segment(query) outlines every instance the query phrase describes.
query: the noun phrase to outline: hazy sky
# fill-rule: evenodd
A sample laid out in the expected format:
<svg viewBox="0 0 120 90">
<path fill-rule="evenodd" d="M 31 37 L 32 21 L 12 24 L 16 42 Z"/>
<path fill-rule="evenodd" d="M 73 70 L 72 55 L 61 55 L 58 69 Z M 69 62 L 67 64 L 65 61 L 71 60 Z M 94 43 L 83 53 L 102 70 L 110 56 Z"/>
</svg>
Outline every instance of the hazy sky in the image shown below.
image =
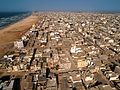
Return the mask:
<svg viewBox="0 0 120 90">
<path fill-rule="evenodd" d="M 101 11 L 120 11 L 120 0 L 0 0 L 0 11 L 29 11 L 44 10 L 69 10 L 76 11 L 81 10 L 90 11 L 88 10 L 93 11 L 98 11 L 96 10 Z"/>
</svg>

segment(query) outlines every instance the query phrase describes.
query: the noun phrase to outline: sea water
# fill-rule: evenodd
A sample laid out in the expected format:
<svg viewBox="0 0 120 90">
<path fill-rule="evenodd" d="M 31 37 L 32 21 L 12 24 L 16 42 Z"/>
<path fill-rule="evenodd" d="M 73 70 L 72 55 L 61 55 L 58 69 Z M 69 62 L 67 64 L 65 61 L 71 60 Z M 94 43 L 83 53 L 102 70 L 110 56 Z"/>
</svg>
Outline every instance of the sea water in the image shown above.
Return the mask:
<svg viewBox="0 0 120 90">
<path fill-rule="evenodd" d="M 5 28 L 5 27 L 17 22 L 18 21 L 22 19 L 23 19 L 31 14 L 30 12 L 0 12 L 0 29 Z"/>
</svg>

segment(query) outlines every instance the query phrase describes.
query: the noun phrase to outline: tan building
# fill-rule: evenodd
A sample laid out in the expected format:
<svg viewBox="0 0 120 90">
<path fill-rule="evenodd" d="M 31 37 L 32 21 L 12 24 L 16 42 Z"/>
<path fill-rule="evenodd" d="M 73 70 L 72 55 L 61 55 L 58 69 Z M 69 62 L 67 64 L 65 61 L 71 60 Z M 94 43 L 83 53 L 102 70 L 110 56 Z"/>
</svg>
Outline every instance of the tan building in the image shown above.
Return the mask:
<svg viewBox="0 0 120 90">
<path fill-rule="evenodd" d="M 78 58 L 77 63 L 77 67 L 80 68 L 86 67 L 88 64 L 85 60 L 86 59 L 80 58 Z"/>
</svg>

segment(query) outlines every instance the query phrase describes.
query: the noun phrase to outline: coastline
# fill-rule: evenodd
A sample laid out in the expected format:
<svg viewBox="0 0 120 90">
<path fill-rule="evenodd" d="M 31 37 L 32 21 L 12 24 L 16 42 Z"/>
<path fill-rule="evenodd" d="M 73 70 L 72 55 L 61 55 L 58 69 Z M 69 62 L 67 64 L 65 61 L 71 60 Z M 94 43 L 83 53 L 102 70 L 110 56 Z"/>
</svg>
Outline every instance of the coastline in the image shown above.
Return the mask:
<svg viewBox="0 0 120 90">
<path fill-rule="evenodd" d="M 32 24 L 37 23 L 38 19 L 38 16 L 30 15 L 32 16 L 29 16 L 13 24 L 9 25 L 9 26 L 2 29 L 0 29 L 0 57 L 4 55 L 8 50 L 10 48 L 13 46 L 13 42 L 21 37 L 24 33 L 28 31 Z"/>
<path fill-rule="evenodd" d="M 20 21 L 32 15 L 30 14 L 28 15 L 27 13 L 26 16 L 22 17 L 21 18 L 11 22 L 7 25 L 7 24 L 3 26 L 0 27 L 0 30 L 4 29 Z"/>
</svg>

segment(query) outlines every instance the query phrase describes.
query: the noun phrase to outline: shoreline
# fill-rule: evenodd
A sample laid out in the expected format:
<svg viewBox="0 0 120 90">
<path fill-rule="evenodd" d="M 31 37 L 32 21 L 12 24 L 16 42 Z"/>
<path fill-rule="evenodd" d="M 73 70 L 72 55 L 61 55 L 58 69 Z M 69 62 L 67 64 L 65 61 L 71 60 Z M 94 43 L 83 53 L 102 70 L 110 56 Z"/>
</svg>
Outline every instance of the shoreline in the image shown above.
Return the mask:
<svg viewBox="0 0 120 90">
<path fill-rule="evenodd" d="M 6 53 L 8 52 L 6 51 L 10 51 L 8 50 L 13 46 L 13 42 L 18 39 L 26 32 L 27 32 L 32 25 L 33 24 L 37 23 L 38 21 L 38 16 L 31 15 L 23 19 L 18 21 L 18 22 L 11 24 L 10 25 L 5 27 L 6 28 L 0 29 L 0 58 Z"/>
<path fill-rule="evenodd" d="M 28 14 L 30 15 L 27 15 L 23 17 L 22 18 L 15 21 L 16 22 L 11 22 L 10 24 L 0 27 L 0 30 L 4 29 L 12 25 L 25 19 L 26 18 L 27 18 L 33 14 Z"/>
</svg>

